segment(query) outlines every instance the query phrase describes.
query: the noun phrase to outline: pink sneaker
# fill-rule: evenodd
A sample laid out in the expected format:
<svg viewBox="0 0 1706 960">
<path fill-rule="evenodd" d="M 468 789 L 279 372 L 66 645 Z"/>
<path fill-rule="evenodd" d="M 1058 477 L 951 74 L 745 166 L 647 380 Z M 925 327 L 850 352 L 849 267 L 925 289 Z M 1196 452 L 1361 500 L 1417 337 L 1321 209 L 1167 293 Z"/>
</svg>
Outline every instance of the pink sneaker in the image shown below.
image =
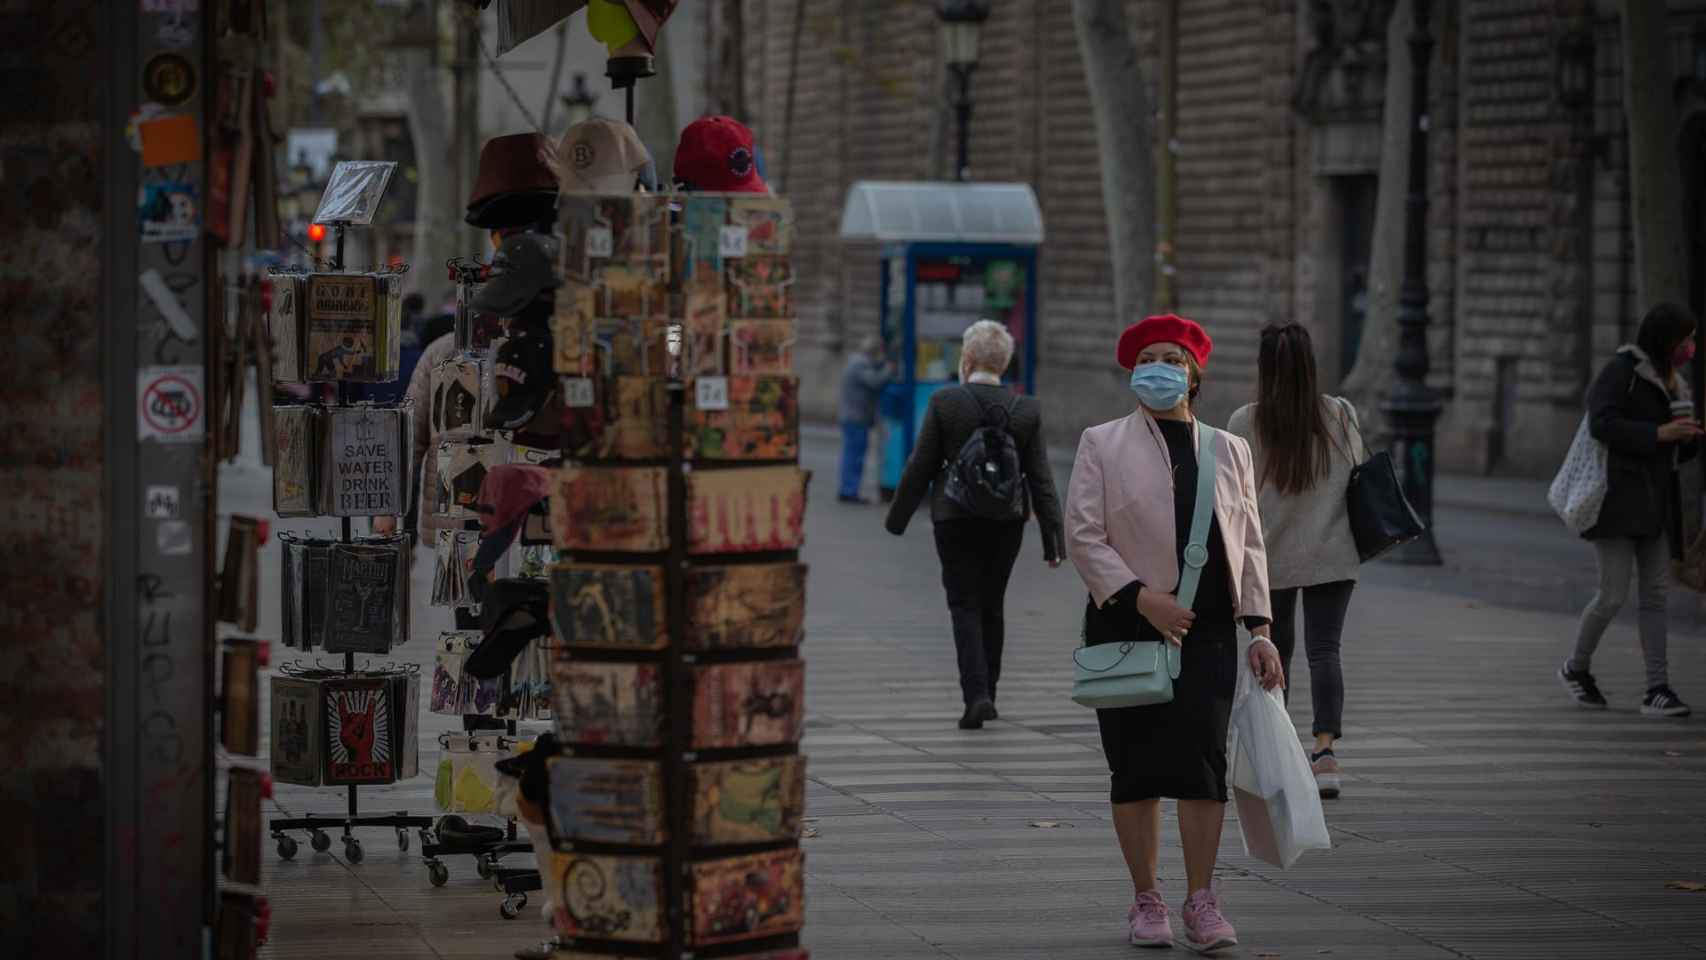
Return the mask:
<svg viewBox="0 0 1706 960">
<path fill-rule="evenodd" d="M 1217 895 L 1212 890 L 1204 889 L 1190 894 L 1184 906 L 1183 913 L 1186 930 L 1185 937 L 1177 941 L 1182 946 L 1202 955 L 1238 944 L 1234 927 L 1221 915 Z"/>
<path fill-rule="evenodd" d="M 1312 771 L 1317 782 L 1320 797 L 1324 799 L 1335 799 L 1341 795 L 1341 771 L 1335 756 L 1328 751 L 1312 763 Z"/>
<path fill-rule="evenodd" d="M 1174 940 L 1167 906 L 1156 891 L 1150 890 L 1138 895 L 1128 914 L 1130 945 L 1142 947 L 1169 947 Z"/>
</svg>

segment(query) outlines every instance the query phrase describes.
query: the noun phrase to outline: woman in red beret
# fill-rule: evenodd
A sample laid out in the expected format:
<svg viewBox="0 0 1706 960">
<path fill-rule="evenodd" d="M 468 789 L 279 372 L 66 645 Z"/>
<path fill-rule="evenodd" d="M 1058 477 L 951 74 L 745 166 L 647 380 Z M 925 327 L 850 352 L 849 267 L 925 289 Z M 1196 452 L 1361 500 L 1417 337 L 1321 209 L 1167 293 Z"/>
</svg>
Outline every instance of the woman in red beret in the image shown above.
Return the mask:
<svg viewBox="0 0 1706 960">
<path fill-rule="evenodd" d="M 1147 318 L 1123 331 L 1116 353 L 1138 402 L 1130 415 L 1083 431 L 1066 502 L 1067 552 L 1089 590 L 1084 626 L 1085 644 L 1162 640 L 1180 648 L 1181 668 L 1169 703 L 1098 710 L 1098 723 L 1110 773 L 1114 824 L 1137 895 L 1127 917 L 1130 944 L 1161 947 L 1175 942 L 1157 878 L 1161 797 L 1176 798 L 1188 885 L 1179 944 L 1202 953 L 1237 944 L 1234 928 L 1222 915 L 1211 884 L 1227 802 L 1227 730 L 1239 665 L 1237 623 L 1241 620 L 1254 636 L 1248 662 L 1266 689 L 1281 683 L 1280 659 L 1271 641 L 1265 548 L 1257 510 L 1252 456 L 1244 440 L 1198 423 L 1192 411 L 1213 343 L 1200 325 L 1172 314 Z M 1214 444 L 1213 508 L 1196 521 L 1199 444 Z"/>
</svg>

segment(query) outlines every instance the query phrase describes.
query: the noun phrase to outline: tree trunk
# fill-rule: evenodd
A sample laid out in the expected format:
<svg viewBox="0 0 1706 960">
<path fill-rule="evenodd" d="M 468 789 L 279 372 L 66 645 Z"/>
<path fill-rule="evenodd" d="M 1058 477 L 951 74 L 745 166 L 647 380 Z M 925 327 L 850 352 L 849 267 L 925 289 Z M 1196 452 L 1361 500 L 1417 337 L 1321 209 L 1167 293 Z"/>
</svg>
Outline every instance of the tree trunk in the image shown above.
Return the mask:
<svg viewBox="0 0 1706 960">
<path fill-rule="evenodd" d="M 1637 273 L 1637 314 L 1643 313 L 1659 302 L 1687 303 L 1679 160 L 1674 140 L 1677 129 L 1665 5 L 1647 0 L 1622 0 L 1625 94 L 1628 123 Z"/>
<path fill-rule="evenodd" d="M 406 282 L 426 298 L 429 316 L 446 297 L 450 289 L 443 263 L 451 257 L 479 252 L 461 250 L 462 224 L 455 214 L 465 206 L 448 163 L 451 153 L 448 113 L 440 85 L 441 70 L 432 62 L 432 50 L 425 48 L 400 50 L 405 91 L 407 96 L 407 120 L 413 144 L 419 180 L 412 266 Z"/>
<path fill-rule="evenodd" d="M 1383 109 L 1383 132 L 1375 222 L 1368 277 L 1368 305 L 1354 366 L 1344 379 L 1339 391 L 1354 403 L 1365 418 L 1365 430 L 1372 435 L 1379 432 L 1376 412 L 1396 377 L 1393 365 L 1399 343 L 1398 298 L 1403 281 L 1406 204 L 1412 122 L 1411 62 L 1408 41 L 1413 12 L 1411 0 L 1398 0 L 1387 28 L 1387 73 Z"/>
<path fill-rule="evenodd" d="M 1114 290 L 1116 327 L 1123 327 L 1146 313 L 1153 297 L 1155 268 L 1155 184 L 1153 146 L 1153 109 L 1139 66 L 1134 38 L 1126 17 L 1123 0 L 1072 0 L 1074 23 L 1094 112 Z"/>
</svg>

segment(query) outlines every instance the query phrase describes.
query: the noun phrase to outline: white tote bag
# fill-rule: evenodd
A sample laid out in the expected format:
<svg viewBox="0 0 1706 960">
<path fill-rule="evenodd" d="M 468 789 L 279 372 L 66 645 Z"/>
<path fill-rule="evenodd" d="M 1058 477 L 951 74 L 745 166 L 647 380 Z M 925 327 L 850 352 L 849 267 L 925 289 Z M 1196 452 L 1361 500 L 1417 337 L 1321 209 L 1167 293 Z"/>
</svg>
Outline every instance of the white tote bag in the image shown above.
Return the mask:
<svg viewBox="0 0 1706 960">
<path fill-rule="evenodd" d="M 1262 690 L 1247 662 L 1248 643 L 1240 651 L 1239 677 L 1229 732 L 1229 773 L 1246 854 L 1287 869 L 1308 849 L 1331 849 L 1317 784 L 1278 689 Z"/>
<path fill-rule="evenodd" d="M 1551 506 L 1569 528 L 1578 535 L 1584 533 L 1597 523 L 1608 486 L 1606 445 L 1591 435 L 1588 415 L 1584 415 L 1563 463 L 1550 487 L 1548 499 Z"/>
</svg>

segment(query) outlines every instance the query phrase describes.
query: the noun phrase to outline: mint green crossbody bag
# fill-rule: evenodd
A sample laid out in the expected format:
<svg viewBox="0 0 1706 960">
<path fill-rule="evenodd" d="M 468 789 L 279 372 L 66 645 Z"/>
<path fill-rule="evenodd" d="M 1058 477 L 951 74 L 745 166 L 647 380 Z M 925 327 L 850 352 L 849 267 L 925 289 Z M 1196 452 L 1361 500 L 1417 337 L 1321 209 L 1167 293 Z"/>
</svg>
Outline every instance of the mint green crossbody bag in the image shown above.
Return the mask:
<svg viewBox="0 0 1706 960">
<path fill-rule="evenodd" d="M 1130 641 L 1081 646 L 1073 651 L 1074 677 L 1072 700 L 1094 710 L 1168 703 L 1174 698 L 1173 684 L 1181 669 L 1180 648 L 1163 641 Z M 1183 553 L 1184 563 L 1177 592 L 1178 603 L 1190 609 L 1209 556 L 1206 543 L 1212 525 L 1215 496 L 1216 430 L 1198 422 L 1197 427 L 1197 488 L 1189 539 Z M 1081 645 L 1086 634 L 1081 627 Z"/>
</svg>

